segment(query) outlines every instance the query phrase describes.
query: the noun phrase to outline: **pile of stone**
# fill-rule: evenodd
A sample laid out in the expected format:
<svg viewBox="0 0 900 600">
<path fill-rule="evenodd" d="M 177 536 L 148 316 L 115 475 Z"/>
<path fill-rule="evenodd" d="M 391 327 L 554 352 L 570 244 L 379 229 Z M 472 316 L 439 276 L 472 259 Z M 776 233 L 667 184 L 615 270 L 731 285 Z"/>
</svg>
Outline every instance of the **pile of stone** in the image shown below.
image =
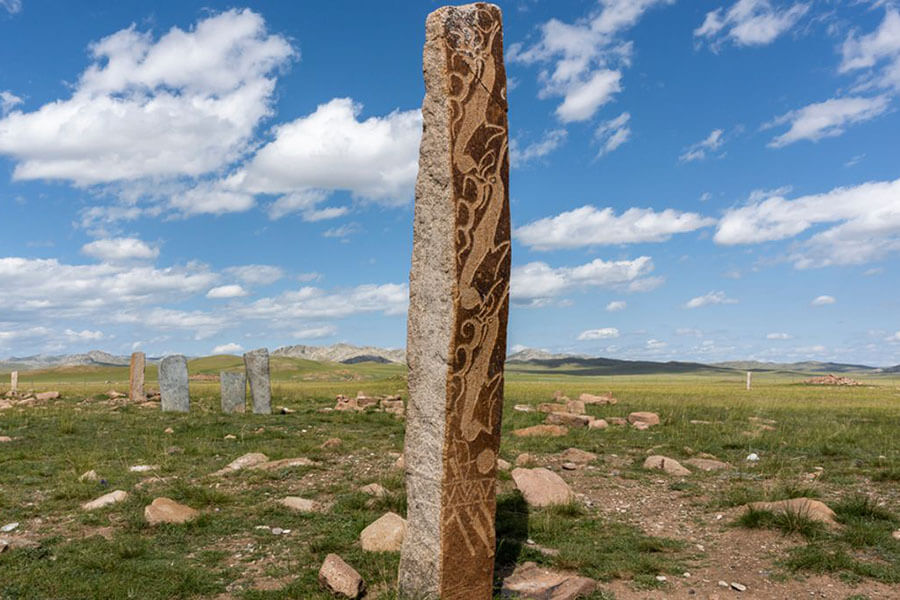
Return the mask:
<svg viewBox="0 0 900 600">
<path fill-rule="evenodd" d="M 387 412 L 402 417 L 405 415 L 405 405 L 402 397 L 398 395 L 378 396 L 368 396 L 364 392 L 360 391 L 354 399 L 342 394 L 337 395 L 336 400 L 336 404 L 333 410 L 340 411 L 354 411 L 359 412 L 367 410 L 371 410 L 375 412 Z"/>
<path fill-rule="evenodd" d="M 3 399 L 0 399 L 0 410 L 9 409 L 15 407 L 21 408 L 33 406 L 44 403 L 50 400 L 60 399 L 61 395 L 59 391 L 52 391 L 36 393 L 32 390 L 25 392 L 20 392 L 12 390 L 6 392 Z"/>
<path fill-rule="evenodd" d="M 864 385 L 860 382 L 845 376 L 836 376 L 832 374 L 828 374 L 827 376 L 817 377 L 811 378 L 804 381 L 805 384 L 816 385 L 854 386 Z"/>
<path fill-rule="evenodd" d="M 586 405 L 609 405 L 616 404 L 617 400 L 610 393 L 600 396 L 589 394 L 581 394 L 578 400 L 571 400 L 560 392 L 555 392 L 553 403 L 540 403 L 537 408 L 538 412 L 548 414 L 543 424 L 516 430 L 512 433 L 519 437 L 548 436 L 561 436 L 566 434 L 570 428 L 606 429 L 610 424 L 626 426 L 630 425 L 636 429 L 644 430 L 660 423 L 659 415 L 651 412 L 632 412 L 627 419 L 616 417 L 605 419 L 586 414 Z"/>
</svg>

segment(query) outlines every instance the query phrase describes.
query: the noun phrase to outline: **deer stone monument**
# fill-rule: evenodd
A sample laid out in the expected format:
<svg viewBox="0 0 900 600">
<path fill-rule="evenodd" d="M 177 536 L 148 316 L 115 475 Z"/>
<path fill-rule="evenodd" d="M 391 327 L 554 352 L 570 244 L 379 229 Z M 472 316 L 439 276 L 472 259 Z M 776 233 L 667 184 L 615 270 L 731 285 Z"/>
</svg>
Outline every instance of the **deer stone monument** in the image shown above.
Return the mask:
<svg viewBox="0 0 900 600">
<path fill-rule="evenodd" d="M 428 15 L 423 59 L 426 94 L 423 103 L 423 129 L 416 189 L 407 348 L 410 396 L 405 445 L 405 458 L 408 500 L 408 528 L 401 555 L 399 581 L 401 597 L 478 600 L 491 598 L 495 547 L 496 467 L 500 438 L 510 274 L 510 230 L 508 182 L 508 124 L 501 13 L 495 4 L 479 3 L 456 7 L 443 7 Z"/>
</svg>

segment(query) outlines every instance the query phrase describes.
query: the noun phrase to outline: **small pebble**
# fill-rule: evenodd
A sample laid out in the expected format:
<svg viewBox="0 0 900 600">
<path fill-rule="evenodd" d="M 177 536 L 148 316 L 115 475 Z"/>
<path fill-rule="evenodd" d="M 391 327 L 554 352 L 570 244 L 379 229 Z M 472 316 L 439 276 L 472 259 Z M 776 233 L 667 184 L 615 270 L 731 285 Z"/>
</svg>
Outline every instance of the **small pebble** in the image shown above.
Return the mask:
<svg viewBox="0 0 900 600">
<path fill-rule="evenodd" d="M 722 580 L 718 581 L 718 587 L 728 588 L 730 587 L 728 583 L 728 582 Z"/>
<path fill-rule="evenodd" d="M 2 527 L 0 527 L 0 532 L 6 533 L 10 532 L 14 530 L 19 526 L 19 522 L 14 522 L 7 524 Z"/>
<path fill-rule="evenodd" d="M 275 527 L 271 529 L 271 533 L 275 535 L 280 535 L 284 533 L 285 531 L 281 528 L 279 527 Z"/>
<path fill-rule="evenodd" d="M 566 462 L 561 465 L 563 470 L 577 470 L 577 467 L 578 468 L 576 464 L 572 462 Z"/>
<path fill-rule="evenodd" d="M 740 592 L 746 591 L 747 587 L 744 585 L 740 583 L 734 582 L 731 583 L 731 588 L 732 588 Z"/>
<path fill-rule="evenodd" d="M 756 453 L 752 453 L 747 456 L 746 460 L 750 462 L 757 462 L 761 459 L 760 458 Z"/>
<path fill-rule="evenodd" d="M 667 581 L 667 580 L 666 576 L 660 575 L 658 575 L 654 578 L 659 582 L 663 582 Z"/>
</svg>

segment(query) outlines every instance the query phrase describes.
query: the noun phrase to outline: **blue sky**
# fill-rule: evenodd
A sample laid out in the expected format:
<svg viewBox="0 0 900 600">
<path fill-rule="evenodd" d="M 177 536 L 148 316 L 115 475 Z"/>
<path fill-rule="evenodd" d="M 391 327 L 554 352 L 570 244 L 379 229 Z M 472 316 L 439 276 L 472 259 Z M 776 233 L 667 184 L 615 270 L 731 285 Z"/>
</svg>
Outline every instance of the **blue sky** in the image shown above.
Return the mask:
<svg viewBox="0 0 900 600">
<path fill-rule="evenodd" d="M 404 344 L 413 196 L 421 121 L 421 57 L 425 17 L 438 3 L 175 2 L 61 3 L 36 0 L 0 0 L 0 356 L 86 351 L 204 354 L 292 344 L 350 343 L 400 347 Z M 900 151 L 900 7 L 892 0 L 691 0 L 588 0 L 503 2 L 510 105 L 511 201 L 514 234 L 510 345 L 623 358 L 666 360 L 833 360 L 881 365 L 900 364 Z"/>
</svg>

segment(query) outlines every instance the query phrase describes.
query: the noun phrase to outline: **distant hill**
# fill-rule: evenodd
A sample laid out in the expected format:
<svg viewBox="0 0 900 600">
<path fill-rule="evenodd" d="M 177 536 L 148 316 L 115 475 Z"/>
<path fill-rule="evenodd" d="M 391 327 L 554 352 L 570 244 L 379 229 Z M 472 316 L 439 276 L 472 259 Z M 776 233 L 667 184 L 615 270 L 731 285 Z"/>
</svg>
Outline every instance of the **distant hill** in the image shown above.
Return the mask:
<svg viewBox="0 0 900 600">
<path fill-rule="evenodd" d="M 672 361 L 666 362 L 642 361 L 634 361 L 615 359 L 587 357 L 576 355 L 548 355 L 550 358 L 530 358 L 522 353 L 517 353 L 508 357 L 507 364 L 511 369 L 518 370 L 552 369 L 554 373 L 577 375 L 616 375 L 635 374 L 686 373 L 702 371 L 712 371 L 731 372 L 731 368 L 706 365 L 701 363 Z"/>
<path fill-rule="evenodd" d="M 862 365 L 812 361 L 792 363 L 782 363 L 751 361 L 727 361 L 713 364 L 713 366 L 749 371 L 794 371 L 808 373 L 831 373 L 864 372 L 872 373 L 885 372 L 891 372 L 891 370 Z"/>
<path fill-rule="evenodd" d="M 344 362 L 365 357 L 365 360 L 355 360 L 355 362 L 380 362 L 405 363 L 406 359 L 405 349 L 385 349 L 371 346 L 361 347 L 342 343 L 329 346 L 316 346 L 298 345 L 281 347 L 273 351 L 271 355 L 311 360 L 315 361 Z"/>
<path fill-rule="evenodd" d="M 12 357 L 6 360 L 0 361 L 0 370 L 6 371 L 15 370 L 33 370 L 59 367 L 82 366 L 128 366 L 130 362 L 130 356 L 118 356 L 97 350 L 81 354 L 61 355 L 36 355 L 24 357 Z M 156 362 L 160 359 L 148 358 L 148 362 Z"/>
</svg>

